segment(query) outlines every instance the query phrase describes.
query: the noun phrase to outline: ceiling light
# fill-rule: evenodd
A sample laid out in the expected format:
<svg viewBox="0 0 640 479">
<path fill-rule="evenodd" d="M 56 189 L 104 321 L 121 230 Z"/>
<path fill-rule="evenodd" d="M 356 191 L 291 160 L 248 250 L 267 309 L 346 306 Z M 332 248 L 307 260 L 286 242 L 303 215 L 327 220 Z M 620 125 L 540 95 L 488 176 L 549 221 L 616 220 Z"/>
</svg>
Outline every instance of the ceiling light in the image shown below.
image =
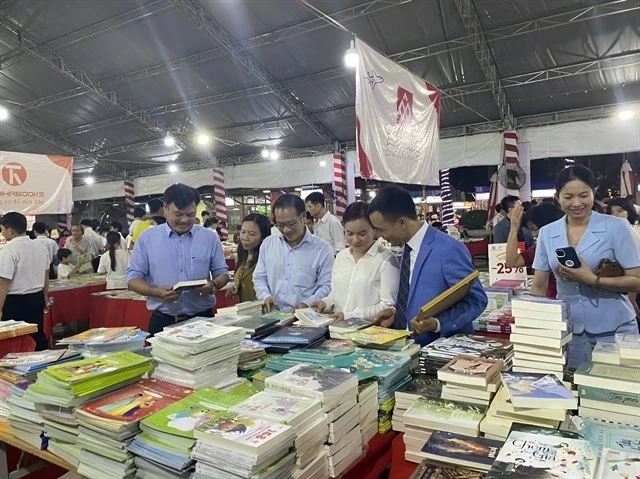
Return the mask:
<svg viewBox="0 0 640 479">
<path fill-rule="evenodd" d="M 118 205 L 118 203 L 115 203 L 111 206 L 117 207 Z"/>
<path fill-rule="evenodd" d="M 323 160 L 319 162 L 319 166 L 323 168 L 326 167 L 327 163 L 325 160 Z"/>
<path fill-rule="evenodd" d="M 301 188 L 295 188 L 295 191 L 299 191 L 300 192 L 304 190 Z"/>
<path fill-rule="evenodd" d="M 280 152 L 277 150 L 271 150 L 269 153 L 269 158 L 272 160 L 279 160 L 281 156 Z"/>
<path fill-rule="evenodd" d="M 204 198 L 209 199 L 213 197 L 210 195 L 205 195 Z"/>
<path fill-rule="evenodd" d="M 270 191 L 272 190 L 263 190 L 263 193 L 267 194 L 272 192 Z"/>
<path fill-rule="evenodd" d="M 200 145 L 207 145 L 210 141 L 210 137 L 206 134 L 199 134 L 197 137 L 197 143 Z"/>
<path fill-rule="evenodd" d="M 178 169 L 177 165 L 173 164 L 171 164 L 170 166 L 169 164 L 168 171 L 171 173 L 175 173 L 179 170 Z"/>
<path fill-rule="evenodd" d="M 87 185 L 91 185 L 95 183 L 95 178 L 91 176 L 86 176 L 84 180 Z"/>
<path fill-rule="evenodd" d="M 165 138 L 164 139 L 164 143 L 165 145 L 170 147 L 175 145 L 176 141 L 174 137 L 168 132 Z"/>
<path fill-rule="evenodd" d="M 8 119 L 9 117 L 9 111 L 4 107 L 0 107 L 0 121 L 4 121 Z"/>
<path fill-rule="evenodd" d="M 266 147 L 262 149 L 261 153 L 261 157 L 264 159 L 266 159 L 270 157 L 270 153 L 269 151 Z"/>
<path fill-rule="evenodd" d="M 635 116 L 635 112 L 632 110 L 623 110 L 618 113 L 618 119 L 622 121 L 627 121 L 632 120 Z"/>
<path fill-rule="evenodd" d="M 359 56 L 355 48 L 355 43 L 352 39 L 350 43 L 350 48 L 345 52 L 344 61 L 346 67 L 350 68 L 354 68 L 358 65 L 359 61 Z"/>
</svg>

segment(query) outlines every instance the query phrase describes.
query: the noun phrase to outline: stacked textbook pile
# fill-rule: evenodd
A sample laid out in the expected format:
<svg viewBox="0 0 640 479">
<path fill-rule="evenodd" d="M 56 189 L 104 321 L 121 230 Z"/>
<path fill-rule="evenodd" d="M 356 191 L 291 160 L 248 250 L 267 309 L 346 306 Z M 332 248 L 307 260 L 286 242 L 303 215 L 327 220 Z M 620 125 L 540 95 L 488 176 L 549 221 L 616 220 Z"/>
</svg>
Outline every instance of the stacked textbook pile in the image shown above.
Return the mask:
<svg viewBox="0 0 640 479">
<path fill-rule="evenodd" d="M 640 416 L 638 408 L 640 401 L 640 366 L 620 365 L 592 362 L 588 362 L 580 365 L 574 374 L 574 383 L 578 386 L 579 402 L 579 416 L 636 426 L 640 426 Z M 620 358 L 613 357 L 609 360 L 620 362 Z"/>
<path fill-rule="evenodd" d="M 422 453 L 422 448 L 435 431 L 444 431 L 471 437 L 478 437 L 480 423 L 484 415 L 485 407 L 424 397 L 420 397 L 412 404 L 403 417 L 405 432 L 404 438 L 405 446 L 405 459 L 411 462 L 420 463 L 426 456 Z"/>
<path fill-rule="evenodd" d="M 524 424 L 555 429 L 566 419 L 567 411 L 577 409 L 577 401 L 570 389 L 553 374 L 523 373 L 502 373 L 502 386 L 491 403 L 486 417 L 481 425 L 481 431 L 488 437 L 505 440 L 514 422 Z"/>
<path fill-rule="evenodd" d="M 514 345 L 513 372 L 552 373 L 562 380 L 566 364 L 566 346 L 572 338 L 571 327 L 568 322 L 569 314 L 568 304 L 562 300 L 526 295 L 514 297 L 512 304 L 512 312 L 515 318 L 515 324 L 512 328 L 510 340 Z"/>
<path fill-rule="evenodd" d="M 334 318 L 331 317 L 327 314 L 318 313 L 315 309 L 312 308 L 296 309 L 295 312 L 295 316 L 297 320 L 297 324 L 302 327 L 312 327 L 323 328 L 329 325 L 334 322 Z"/>
<path fill-rule="evenodd" d="M 378 432 L 378 383 L 375 381 L 370 381 L 361 384 L 359 387 L 358 398 L 358 403 L 360 410 L 360 427 L 363 444 L 367 444 Z"/>
<path fill-rule="evenodd" d="M 485 406 L 489 405 L 500 384 L 500 373 L 504 367 L 502 361 L 461 355 L 455 358 L 438 371 L 438 379 L 444 382 L 441 395 L 442 399 Z"/>
<path fill-rule="evenodd" d="M 78 472 L 84 476 L 122 479 L 131 475 L 136 470 L 133 454 L 128 451 L 127 447 L 139 431 L 139 422 L 146 417 L 168 406 L 190 394 L 194 391 L 155 379 L 145 379 L 137 383 L 104 396 L 75 410 L 79 427 L 78 444 L 81 449 Z"/>
<path fill-rule="evenodd" d="M 290 451 L 294 441 L 294 433 L 292 427 L 258 418 L 246 416 L 229 411 L 218 411 L 204 423 L 196 427 L 194 434 L 197 442 L 192 452 L 192 457 L 197 460 L 196 469 L 193 479 L 232 479 L 236 478 L 255 479 L 272 479 L 290 477 L 295 461 L 295 453 Z"/>
<path fill-rule="evenodd" d="M 513 354 L 513 345 L 508 341 L 498 339 L 472 335 L 460 334 L 445 338 L 440 338 L 421 349 L 420 354 L 420 372 L 425 375 L 430 376 L 437 376 L 437 371 L 459 355 L 464 355 L 499 360 L 503 362 L 505 372 L 511 370 Z"/>
<path fill-rule="evenodd" d="M 359 457 L 362 453 L 362 440 L 359 422 L 360 412 L 357 400 L 358 390 L 358 379 L 356 375 L 339 369 L 319 368 L 304 363 L 267 378 L 265 382 L 267 390 L 284 392 L 290 394 L 313 398 L 321 401 L 329 426 L 329 433 L 326 443 L 325 449 L 329 457 L 329 477 L 336 477 L 349 468 Z"/>
<path fill-rule="evenodd" d="M 275 372 L 280 372 L 299 364 L 310 364 L 322 367 L 330 367 L 334 364 L 334 360 L 339 357 L 355 352 L 355 347 L 351 341 L 330 339 L 331 340 L 324 340 L 318 344 L 312 347 L 300 348 L 295 349 L 284 355 L 271 360 L 267 363 L 267 368 Z"/>
<path fill-rule="evenodd" d="M 267 353 L 285 354 L 296 348 L 312 348 L 318 345 L 324 341 L 326 333 L 326 328 L 311 327 L 292 326 L 281 329 L 273 334 L 262 339 L 263 343 L 267 344 Z"/>
<path fill-rule="evenodd" d="M 29 444 L 39 449 L 46 449 L 49 443 L 48 438 L 45 434 L 44 418 L 38 413 L 34 402 L 24 398 L 26 388 L 33 382 L 29 381 L 25 383 L 19 383 L 10 387 L 11 394 L 6 401 L 9 409 L 8 416 L 8 422 L 11 428 L 13 434 Z"/>
<path fill-rule="evenodd" d="M 352 318 L 347 318 L 341 321 L 335 322 L 329 325 L 329 331 L 331 339 L 345 339 L 345 334 L 353 333 L 371 326 L 372 323 L 366 319 L 358 317 L 350 317 Z"/>
<path fill-rule="evenodd" d="M 295 458 L 297 477 L 301 479 L 312 477 L 322 464 L 325 477 L 327 473 L 327 456 L 324 444 L 328 435 L 327 417 L 323 409 L 320 400 L 271 391 L 263 391 L 240 403 L 229 410 L 242 416 L 265 420 L 290 426 L 293 430 L 295 438 Z M 325 459 L 311 468 L 307 467 L 320 456 Z"/>
<path fill-rule="evenodd" d="M 414 402 L 420 397 L 425 397 L 435 399 L 440 399 L 442 391 L 442 382 L 437 379 L 421 376 L 413 378 L 412 382 L 395 392 L 395 402 L 392 419 L 393 425 L 393 430 L 399 432 L 405 432 L 403 417 L 405 413 Z"/>
<path fill-rule="evenodd" d="M 123 351 L 141 352 L 144 348 L 145 341 L 149 333 L 142 331 L 135 327 L 121 327 L 117 328 L 93 328 L 73 336 L 62 339 L 56 344 L 67 346 L 70 353 L 75 353 L 80 354 L 85 357 L 93 357 Z"/>
<path fill-rule="evenodd" d="M 240 351 L 240 346 L 245 334 L 243 329 L 235 327 L 220 326 L 209 321 L 197 320 L 177 326 L 166 328 L 148 341 L 152 344 L 152 355 L 158 363 L 152 377 L 197 390 L 206 387 L 213 387 L 222 388 L 238 382 L 237 370 Z"/>
<path fill-rule="evenodd" d="M 227 392 L 211 388 L 204 388 L 197 391 L 143 419 L 140 423 L 141 433 L 135 436 L 134 440 L 128 445 L 128 450 L 136 455 L 135 464 L 138 469 L 136 477 L 143 479 L 168 479 L 189 477 L 193 462 L 191 453 L 196 441 L 194 430 L 214 417 L 217 412 L 225 410 L 246 399 L 257 392 L 249 383 L 244 383 Z"/>
<path fill-rule="evenodd" d="M 80 458 L 80 448 L 78 442 L 78 422 L 73 409 L 88 403 L 106 394 L 136 382 L 152 368 L 151 359 L 131 352 L 125 351 L 101 357 L 84 359 L 51 366 L 39 373 L 36 382 L 28 387 L 23 399 L 34 402 L 39 413 L 43 418 L 47 435 L 51 438 L 48 449 L 76 465 Z"/>
<path fill-rule="evenodd" d="M 222 308 L 217 308 L 217 316 L 226 316 L 251 315 L 258 314 L 262 311 L 263 302 L 258 300 L 254 301 L 249 301 L 238 303 L 234 305 L 228 307 Z"/>
</svg>

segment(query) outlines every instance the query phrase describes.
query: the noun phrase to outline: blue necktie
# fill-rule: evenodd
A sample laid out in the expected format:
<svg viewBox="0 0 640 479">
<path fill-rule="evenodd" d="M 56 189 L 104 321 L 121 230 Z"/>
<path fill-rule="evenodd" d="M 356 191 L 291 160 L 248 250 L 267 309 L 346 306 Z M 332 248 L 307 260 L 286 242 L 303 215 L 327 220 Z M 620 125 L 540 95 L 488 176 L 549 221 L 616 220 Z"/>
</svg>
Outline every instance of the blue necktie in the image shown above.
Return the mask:
<svg viewBox="0 0 640 479">
<path fill-rule="evenodd" d="M 396 315 L 393 328 L 405 330 L 407 329 L 407 324 L 406 311 L 408 300 L 410 285 L 410 259 L 411 247 L 407 244 L 405 244 L 402 257 L 397 302 Z"/>
</svg>

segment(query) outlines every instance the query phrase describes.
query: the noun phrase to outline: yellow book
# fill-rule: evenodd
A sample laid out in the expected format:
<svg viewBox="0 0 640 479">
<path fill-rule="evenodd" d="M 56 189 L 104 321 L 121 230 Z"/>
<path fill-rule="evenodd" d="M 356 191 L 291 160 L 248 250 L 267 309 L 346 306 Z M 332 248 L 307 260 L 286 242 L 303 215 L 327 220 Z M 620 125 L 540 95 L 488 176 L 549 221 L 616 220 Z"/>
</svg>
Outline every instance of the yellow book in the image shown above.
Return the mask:
<svg viewBox="0 0 640 479">
<path fill-rule="evenodd" d="M 475 271 L 421 307 L 417 317 L 420 320 L 430 317 L 434 317 L 452 307 L 466 296 L 473 283 L 479 276 L 479 271 Z"/>
<path fill-rule="evenodd" d="M 364 345 L 370 344 L 381 345 L 392 342 L 405 337 L 409 335 L 409 332 L 405 330 L 398 330 L 390 329 L 378 326 L 371 326 L 371 327 L 351 333 L 344 334 L 345 338 L 350 340 L 357 344 Z"/>
</svg>

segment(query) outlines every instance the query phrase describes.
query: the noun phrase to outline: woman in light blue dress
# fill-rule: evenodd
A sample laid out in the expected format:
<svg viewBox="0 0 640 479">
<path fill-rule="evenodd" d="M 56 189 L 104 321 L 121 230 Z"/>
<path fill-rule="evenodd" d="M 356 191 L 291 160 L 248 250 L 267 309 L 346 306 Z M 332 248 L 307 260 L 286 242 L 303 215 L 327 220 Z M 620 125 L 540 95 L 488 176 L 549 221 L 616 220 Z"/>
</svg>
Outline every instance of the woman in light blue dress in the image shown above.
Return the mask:
<svg viewBox="0 0 640 479">
<path fill-rule="evenodd" d="M 567 300 L 571 309 L 569 321 L 573 327 L 573 338 L 568 347 L 568 366 L 575 369 L 583 362 L 591 360 L 591 354 L 596 342 L 614 342 L 616 333 L 639 333 L 635 312 L 625 292 L 640 292 L 640 254 L 636 237 L 628 221 L 592 211 L 596 182 L 593 173 L 585 167 L 573 166 L 562 171 L 555 180 L 556 198 L 566 216 L 542 228 L 539 235 L 534 263 L 535 274 L 532 289 L 532 294 L 544 296 L 551 271 L 557 277 L 557 298 Z M 576 269 L 566 267 L 557 261 L 555 250 L 573 246 L 581 260 L 582 266 Z M 598 278 L 596 272 L 602 259 L 617 261 L 625 271 L 624 276 L 612 278 Z"/>
</svg>

